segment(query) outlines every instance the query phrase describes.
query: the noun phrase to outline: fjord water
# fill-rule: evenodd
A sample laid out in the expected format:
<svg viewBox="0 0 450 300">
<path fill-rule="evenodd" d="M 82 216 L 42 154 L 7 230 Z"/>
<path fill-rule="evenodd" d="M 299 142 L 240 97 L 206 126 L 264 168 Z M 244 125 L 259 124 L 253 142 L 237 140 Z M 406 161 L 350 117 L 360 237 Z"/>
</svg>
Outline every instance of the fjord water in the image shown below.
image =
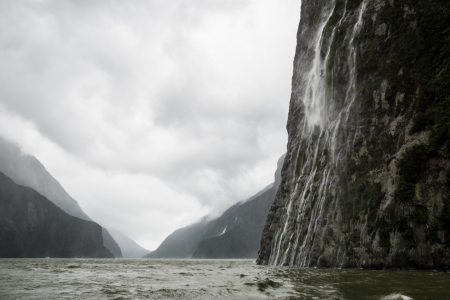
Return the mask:
<svg viewBox="0 0 450 300">
<path fill-rule="evenodd" d="M 116 259 L 0 259 L 0 299 L 356 299 L 448 299 L 450 294 L 450 274 L 441 272 L 405 271 L 382 271 L 351 269 L 313 269 L 286 267 L 269 267 L 256 265 L 253 260 L 162 260 Z"/>
</svg>

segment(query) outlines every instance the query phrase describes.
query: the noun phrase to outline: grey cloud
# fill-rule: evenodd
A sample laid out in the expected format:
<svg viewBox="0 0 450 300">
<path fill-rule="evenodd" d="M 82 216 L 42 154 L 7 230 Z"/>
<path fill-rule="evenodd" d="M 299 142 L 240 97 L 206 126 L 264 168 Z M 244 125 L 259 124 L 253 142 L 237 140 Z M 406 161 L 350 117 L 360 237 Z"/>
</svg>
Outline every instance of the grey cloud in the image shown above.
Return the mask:
<svg viewBox="0 0 450 300">
<path fill-rule="evenodd" d="M 258 170 L 270 181 L 277 157 L 285 151 L 286 136 L 285 127 L 300 1 L 247 0 L 106 1 L 49 1 L 0 1 L 0 106 L 7 112 L 31 123 L 43 138 L 52 142 L 82 164 L 109 174 L 115 172 L 137 176 L 143 175 L 159 179 L 179 194 L 187 194 L 209 209 L 222 208 L 252 193 L 250 189 L 256 186 Z M 109 191 L 105 191 L 103 201 L 108 201 Z M 270 182 L 260 182 L 261 188 Z M 267 162 L 274 159 L 273 166 Z"/>
</svg>

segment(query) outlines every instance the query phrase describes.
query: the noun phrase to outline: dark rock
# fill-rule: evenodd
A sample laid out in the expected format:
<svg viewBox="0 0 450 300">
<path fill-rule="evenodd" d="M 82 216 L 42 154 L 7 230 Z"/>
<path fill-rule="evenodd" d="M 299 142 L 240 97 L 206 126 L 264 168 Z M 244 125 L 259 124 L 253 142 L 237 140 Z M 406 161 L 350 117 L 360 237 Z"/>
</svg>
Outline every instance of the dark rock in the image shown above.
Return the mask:
<svg viewBox="0 0 450 300">
<path fill-rule="evenodd" d="M 0 171 L 13 180 L 17 184 L 30 187 L 45 197 L 70 215 L 89 221 L 93 221 L 81 209 L 77 201 L 70 196 L 56 179 L 48 172 L 44 166 L 36 157 L 25 154 L 15 145 L 0 137 Z M 104 244 L 115 257 L 122 258 L 121 250 L 116 242 L 104 227 L 102 233 Z"/>
<path fill-rule="evenodd" d="M 95 258 L 114 258 L 109 250 L 103 245 L 102 228 L 96 223 L 71 216 L 33 189 L 15 184 L 12 180 L 0 172 L 0 257 L 14 258 L 39 257 L 66 258 L 78 257 Z"/>
<path fill-rule="evenodd" d="M 271 208 L 262 234 L 261 247 L 257 261 L 259 264 L 378 269 L 390 268 L 447 269 L 450 263 L 450 83 L 450 41 L 447 36 L 450 29 L 450 1 L 431 0 L 426 2 L 402 0 L 389 2 L 378 0 L 303 0 L 298 34 L 287 129 L 289 138 L 280 186 Z"/>
</svg>

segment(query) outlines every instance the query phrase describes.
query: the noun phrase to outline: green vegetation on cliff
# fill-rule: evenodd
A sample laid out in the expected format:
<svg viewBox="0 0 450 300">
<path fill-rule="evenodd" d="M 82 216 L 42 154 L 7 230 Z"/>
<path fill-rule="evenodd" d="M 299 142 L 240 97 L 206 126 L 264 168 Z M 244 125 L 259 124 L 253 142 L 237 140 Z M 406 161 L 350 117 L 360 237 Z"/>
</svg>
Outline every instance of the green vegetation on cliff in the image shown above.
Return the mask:
<svg viewBox="0 0 450 300">
<path fill-rule="evenodd" d="M 424 1 L 412 0 L 410 1 L 377 1 L 381 8 L 372 18 L 372 24 L 365 26 L 357 38 L 361 51 L 358 57 L 358 87 L 361 97 L 361 114 L 377 132 L 378 140 L 372 140 L 370 145 L 366 145 L 369 155 L 365 157 L 358 156 L 359 147 L 355 143 L 354 152 L 349 154 L 345 179 L 355 173 L 358 180 L 351 185 L 351 190 L 347 193 L 345 187 L 349 185 L 344 178 L 342 198 L 351 199 L 356 203 L 367 198 L 364 194 L 371 180 L 366 177 L 368 173 L 384 169 L 384 164 L 389 164 L 391 158 L 404 144 L 405 135 L 411 135 L 423 132 L 429 132 L 427 140 L 406 149 L 397 162 L 398 178 L 394 195 L 396 206 L 411 207 L 412 212 L 398 215 L 399 208 L 386 211 L 388 216 L 379 218 L 374 224 L 372 231 L 379 231 L 380 245 L 389 251 L 391 243 L 390 234 L 396 231 L 400 233 L 410 246 L 414 244 L 413 228 L 424 228 L 426 239 L 431 243 L 441 243 L 438 233 L 439 229 L 445 233 L 447 244 L 450 239 L 450 198 L 448 193 L 443 195 L 444 208 L 437 218 L 428 218 L 430 211 L 426 207 L 417 204 L 416 194 L 417 184 L 424 186 L 431 175 L 429 167 L 431 159 L 448 159 L 450 148 L 450 2 L 441 0 L 432 0 Z M 376 125 L 384 116 L 396 118 L 404 117 L 407 122 L 412 120 L 410 131 L 392 135 L 382 126 Z M 438 176 L 439 170 L 435 171 L 433 176 Z M 358 159 L 358 164 L 351 163 Z"/>
<path fill-rule="evenodd" d="M 281 187 L 271 208 L 261 244 L 259 263 L 289 264 L 301 266 L 336 267 L 450 269 L 450 4 L 447 0 L 303 0 L 302 5 L 302 18 L 299 27 L 289 116 L 287 126 L 289 137 L 287 159 Z M 313 119 L 308 114 L 314 106 L 322 108 L 322 119 L 317 129 Z"/>
</svg>

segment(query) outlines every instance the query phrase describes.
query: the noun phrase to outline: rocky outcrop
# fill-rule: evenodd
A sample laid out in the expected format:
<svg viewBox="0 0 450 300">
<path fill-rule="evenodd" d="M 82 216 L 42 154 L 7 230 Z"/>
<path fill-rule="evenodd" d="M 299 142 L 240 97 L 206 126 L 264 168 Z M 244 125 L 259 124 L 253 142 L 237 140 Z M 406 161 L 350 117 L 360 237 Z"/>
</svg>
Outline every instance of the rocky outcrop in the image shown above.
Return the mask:
<svg viewBox="0 0 450 300">
<path fill-rule="evenodd" d="M 262 231 L 264 226 L 267 214 L 281 179 L 281 168 L 284 157 L 284 155 L 278 160 L 278 168 L 275 174 L 275 182 L 264 189 L 246 201 L 235 204 L 226 211 L 219 217 L 210 221 L 205 217 L 200 221 L 192 225 L 177 230 L 165 239 L 159 248 L 144 257 L 149 258 L 207 258 L 211 259 L 220 258 L 256 258 Z"/>
<path fill-rule="evenodd" d="M 102 228 L 96 223 L 71 216 L 31 188 L 18 185 L 2 173 L 0 173 L 0 257 L 13 258 L 45 257 L 62 258 L 82 257 L 89 258 L 114 258 L 109 250 L 103 245 Z"/>
<path fill-rule="evenodd" d="M 77 201 L 70 196 L 56 179 L 50 174 L 39 160 L 33 156 L 25 154 L 15 145 L 0 137 L 0 171 L 13 180 L 17 184 L 30 187 L 45 197 L 70 215 L 88 221 L 92 221 L 81 209 Z M 103 240 L 105 245 L 115 257 L 122 257 L 121 250 L 116 242 L 105 228 L 102 228 L 102 232 Z"/>
<path fill-rule="evenodd" d="M 258 264 L 291 265 L 306 267 L 341 267 L 449 269 L 450 265 L 450 141 L 450 38 L 450 2 L 435 0 L 425 1 L 341 0 L 303 0 L 292 84 L 292 91 L 287 128 L 289 136 L 287 154 L 282 172 L 282 182 L 269 213 L 263 233 Z"/>
</svg>

